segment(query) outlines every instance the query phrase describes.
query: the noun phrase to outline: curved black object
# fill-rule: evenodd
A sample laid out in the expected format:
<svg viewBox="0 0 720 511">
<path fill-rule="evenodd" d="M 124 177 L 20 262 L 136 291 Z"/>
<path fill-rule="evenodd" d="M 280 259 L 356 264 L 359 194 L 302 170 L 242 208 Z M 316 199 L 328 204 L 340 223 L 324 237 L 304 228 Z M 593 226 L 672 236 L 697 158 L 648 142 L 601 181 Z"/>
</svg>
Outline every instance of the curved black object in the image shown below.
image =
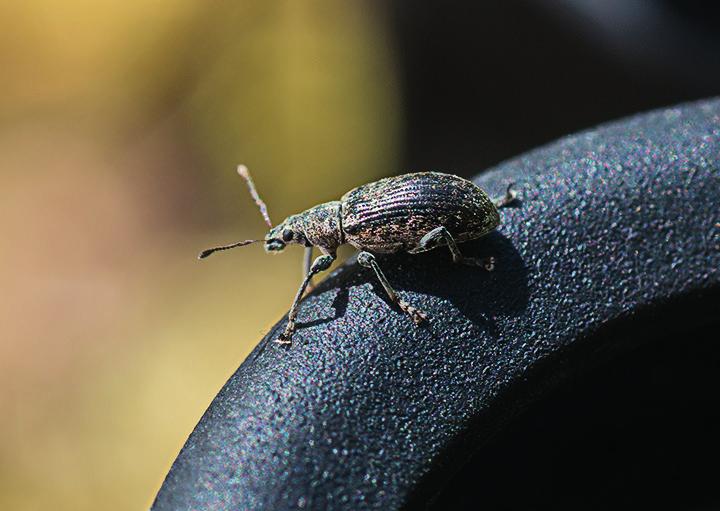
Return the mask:
<svg viewBox="0 0 720 511">
<path fill-rule="evenodd" d="M 534 449 L 536 462 L 554 454 L 540 445 L 545 438 L 562 444 L 562 437 L 536 433 L 571 403 L 587 411 L 602 402 L 602 413 L 619 419 L 636 409 L 626 398 L 624 412 L 602 399 L 606 391 L 620 397 L 637 378 L 650 378 L 644 366 L 668 367 L 656 361 L 675 362 L 677 372 L 665 376 L 670 388 L 682 389 L 680 361 L 691 351 L 707 365 L 720 359 L 714 343 L 699 344 L 720 322 L 720 101 L 714 100 L 645 114 L 569 137 L 508 162 L 476 180 L 492 194 L 501 194 L 508 181 L 516 181 L 522 200 L 519 207 L 503 210 L 503 224 L 495 234 L 461 247 L 473 256 L 495 255 L 498 261 L 495 273 L 453 265 L 445 249 L 416 256 L 393 256 L 380 259 L 383 269 L 407 300 L 428 312 L 432 319 L 426 328 L 418 328 L 385 300 L 369 271 L 351 263 L 339 269 L 304 300 L 294 344 L 289 350 L 266 341 L 277 336 L 285 321 L 279 323 L 218 394 L 177 458 L 154 503 L 153 509 L 392 509 L 420 507 L 432 501 L 451 501 L 460 509 L 462 492 L 475 494 L 474 504 L 502 500 L 491 488 L 493 468 L 517 480 L 507 484 L 516 491 L 533 478 L 544 480 L 542 464 L 514 473 L 497 465 L 514 439 L 531 438 L 512 454 Z M 584 446 L 606 436 L 607 430 L 593 431 L 591 439 L 572 438 L 566 427 L 569 442 Z M 708 396 L 719 394 L 714 375 L 703 380 Z M 573 466 L 567 472 L 581 472 L 586 468 Z M 664 438 L 668 446 L 678 439 Z"/>
</svg>

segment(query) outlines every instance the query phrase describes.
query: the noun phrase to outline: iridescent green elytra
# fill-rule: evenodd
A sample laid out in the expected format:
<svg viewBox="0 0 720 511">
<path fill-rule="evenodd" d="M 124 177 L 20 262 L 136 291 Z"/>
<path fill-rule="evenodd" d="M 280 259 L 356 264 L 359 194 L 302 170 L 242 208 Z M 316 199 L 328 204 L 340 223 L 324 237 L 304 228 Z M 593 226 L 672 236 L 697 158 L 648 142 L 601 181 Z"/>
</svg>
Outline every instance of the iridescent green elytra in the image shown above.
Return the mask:
<svg viewBox="0 0 720 511">
<path fill-rule="evenodd" d="M 498 209 L 506 206 L 515 200 L 516 194 L 508 185 L 505 197 L 497 201 L 491 200 L 485 192 L 472 182 L 457 176 L 438 172 L 421 172 L 387 178 L 360 186 L 348 192 L 339 200 L 318 205 L 303 212 L 289 217 L 274 228 L 267 214 L 267 208 L 257 193 L 246 167 L 241 165 L 237 170 L 247 182 L 251 193 L 270 229 L 263 240 L 247 240 L 202 251 L 199 257 L 204 258 L 214 252 L 263 241 L 266 252 L 280 253 L 288 244 L 299 244 L 306 247 L 303 269 L 303 281 L 296 295 L 289 313 L 287 327 L 276 342 L 289 345 L 295 329 L 299 303 L 314 275 L 329 268 L 336 257 L 337 247 L 347 243 L 360 250 L 357 259 L 359 264 L 372 269 L 391 300 L 395 303 L 418 324 L 427 320 L 427 315 L 407 303 L 399 297 L 380 268 L 373 254 L 402 252 L 417 253 L 445 245 L 449 248 L 454 262 L 484 267 L 487 271 L 492 271 L 495 263 L 494 258 L 477 259 L 463 256 L 456 244 L 484 236 L 500 224 Z M 323 253 L 312 262 L 312 247 L 316 247 Z"/>
</svg>

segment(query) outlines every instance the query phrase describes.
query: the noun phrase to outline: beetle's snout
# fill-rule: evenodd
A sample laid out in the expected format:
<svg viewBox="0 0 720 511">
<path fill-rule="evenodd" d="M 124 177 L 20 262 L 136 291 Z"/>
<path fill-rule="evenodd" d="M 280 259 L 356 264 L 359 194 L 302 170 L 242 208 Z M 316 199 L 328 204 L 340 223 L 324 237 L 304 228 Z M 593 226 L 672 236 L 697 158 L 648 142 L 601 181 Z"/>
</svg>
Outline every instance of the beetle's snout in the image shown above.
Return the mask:
<svg viewBox="0 0 720 511">
<path fill-rule="evenodd" d="M 271 239 L 266 239 L 264 247 L 266 252 L 270 253 L 273 252 L 279 252 L 283 250 L 286 245 L 282 240 L 273 238 Z"/>
</svg>

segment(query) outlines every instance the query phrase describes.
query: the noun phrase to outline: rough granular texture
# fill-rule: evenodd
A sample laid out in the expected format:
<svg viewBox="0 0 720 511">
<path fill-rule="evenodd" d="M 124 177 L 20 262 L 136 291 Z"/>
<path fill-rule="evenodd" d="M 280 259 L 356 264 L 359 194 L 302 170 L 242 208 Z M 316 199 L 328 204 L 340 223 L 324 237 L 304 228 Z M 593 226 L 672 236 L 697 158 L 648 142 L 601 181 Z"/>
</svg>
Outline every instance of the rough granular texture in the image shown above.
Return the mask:
<svg viewBox="0 0 720 511">
<path fill-rule="evenodd" d="M 426 499 L 493 433 L 552 388 L 587 370 L 600 359 L 652 340 L 651 334 L 678 320 L 674 311 L 693 312 L 681 304 L 717 291 L 720 278 L 720 101 L 715 100 L 653 112 L 571 136 L 501 165 L 475 181 L 492 195 L 502 195 L 507 181 L 515 180 L 522 200 L 520 207 L 502 210 L 502 224 L 494 234 L 461 246 L 469 256 L 496 256 L 496 272 L 452 264 L 447 250 L 380 258 L 383 269 L 406 300 L 431 315 L 429 326 L 418 328 L 386 300 L 370 271 L 350 262 L 325 281 L 302 303 L 294 345 L 289 349 L 271 343 L 245 361 L 214 400 L 176 460 L 154 504 L 154 509 L 394 509 Z M 284 319 L 267 336 L 275 339 L 284 325 Z M 643 328 L 631 327 L 642 318 Z M 607 335 L 631 331 L 634 335 Z"/>
</svg>

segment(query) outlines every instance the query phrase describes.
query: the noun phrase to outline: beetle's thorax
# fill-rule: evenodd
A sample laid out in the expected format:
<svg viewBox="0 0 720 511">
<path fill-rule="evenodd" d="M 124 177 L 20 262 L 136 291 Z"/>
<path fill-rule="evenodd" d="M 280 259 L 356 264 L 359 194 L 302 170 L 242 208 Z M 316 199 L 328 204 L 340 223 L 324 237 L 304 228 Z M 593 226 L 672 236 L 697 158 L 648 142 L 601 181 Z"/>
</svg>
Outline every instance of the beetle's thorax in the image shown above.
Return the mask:
<svg viewBox="0 0 720 511">
<path fill-rule="evenodd" d="M 339 200 L 318 205 L 298 214 L 288 217 L 281 223 L 271 229 L 265 237 L 265 248 L 267 252 L 277 253 L 281 251 L 289 244 L 299 244 L 307 247 L 314 246 L 319 248 L 325 253 L 334 254 L 338 246 L 344 243 L 344 234 L 342 230 L 341 213 L 341 204 Z"/>
<path fill-rule="evenodd" d="M 302 223 L 305 236 L 310 244 L 319 248 L 323 248 L 333 253 L 338 247 L 344 243 L 344 239 L 341 220 L 341 201 L 332 201 L 326 203 L 320 204 L 301 213 L 297 216 Z"/>
</svg>

